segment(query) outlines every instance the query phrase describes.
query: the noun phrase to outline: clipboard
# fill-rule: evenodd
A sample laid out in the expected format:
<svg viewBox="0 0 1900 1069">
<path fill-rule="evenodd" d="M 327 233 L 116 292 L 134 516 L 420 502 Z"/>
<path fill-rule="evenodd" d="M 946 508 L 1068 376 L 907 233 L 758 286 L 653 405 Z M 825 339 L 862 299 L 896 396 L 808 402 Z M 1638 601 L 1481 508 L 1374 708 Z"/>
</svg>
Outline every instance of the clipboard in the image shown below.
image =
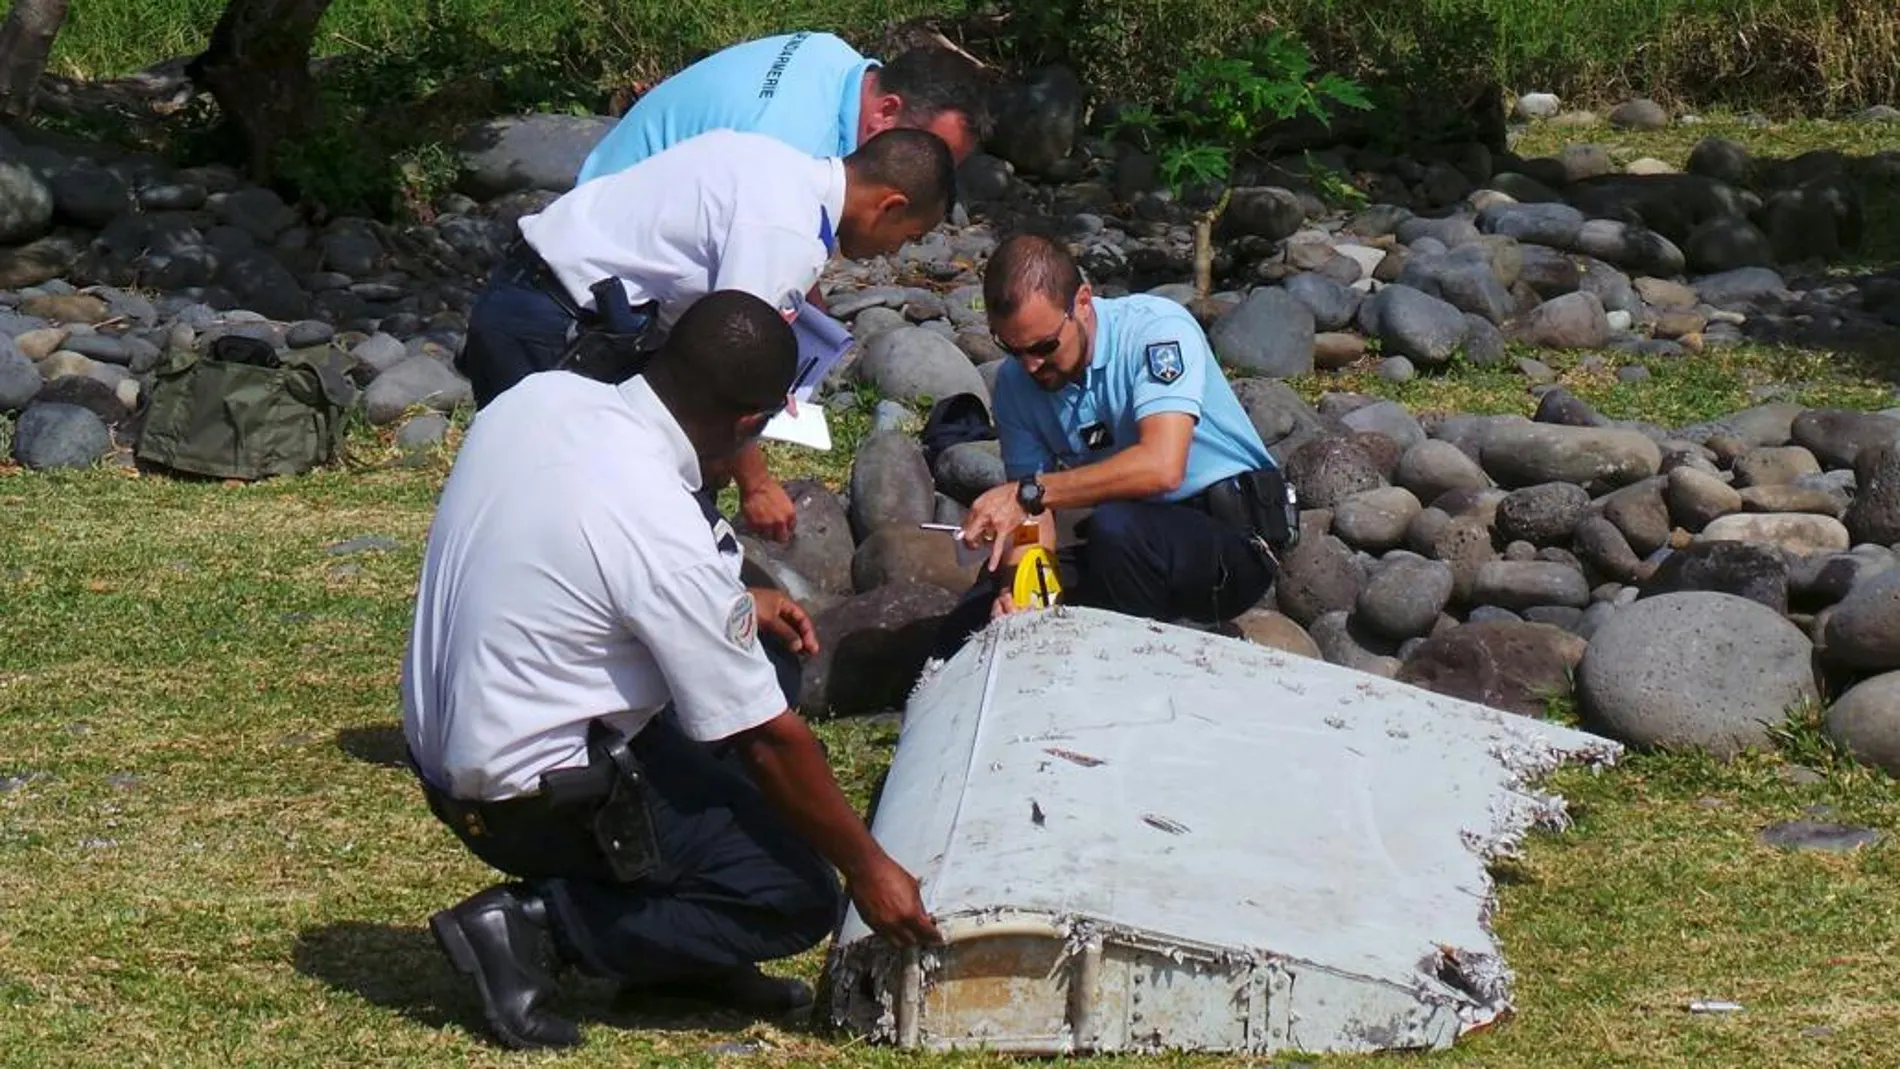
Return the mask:
<svg viewBox="0 0 1900 1069">
<path fill-rule="evenodd" d="M 796 312 L 791 324 L 798 346 L 798 369 L 789 391 L 797 406 L 797 416 L 782 412 L 769 421 L 762 433 L 763 437 L 824 451 L 831 449 L 831 438 L 823 406 L 811 402 L 819 386 L 824 382 L 855 343 L 848 327 L 828 314 L 819 310 L 801 297 L 796 300 Z"/>
</svg>

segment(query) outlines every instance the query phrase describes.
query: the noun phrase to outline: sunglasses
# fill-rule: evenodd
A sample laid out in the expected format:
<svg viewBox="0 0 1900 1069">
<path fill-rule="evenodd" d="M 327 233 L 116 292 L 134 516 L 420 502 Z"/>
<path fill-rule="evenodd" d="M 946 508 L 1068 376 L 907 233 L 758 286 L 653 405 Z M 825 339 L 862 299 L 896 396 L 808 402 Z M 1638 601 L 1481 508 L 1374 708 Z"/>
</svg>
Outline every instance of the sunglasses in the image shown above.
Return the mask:
<svg viewBox="0 0 1900 1069">
<path fill-rule="evenodd" d="M 992 331 L 991 338 L 998 348 L 1007 355 L 1019 358 L 1028 357 L 1040 359 L 1050 356 L 1059 348 L 1063 334 L 1074 316 L 1076 297 L 1072 296 L 1062 321 L 1055 332 L 1047 337 L 1032 343 L 1018 347 L 1008 345 Z"/>
</svg>

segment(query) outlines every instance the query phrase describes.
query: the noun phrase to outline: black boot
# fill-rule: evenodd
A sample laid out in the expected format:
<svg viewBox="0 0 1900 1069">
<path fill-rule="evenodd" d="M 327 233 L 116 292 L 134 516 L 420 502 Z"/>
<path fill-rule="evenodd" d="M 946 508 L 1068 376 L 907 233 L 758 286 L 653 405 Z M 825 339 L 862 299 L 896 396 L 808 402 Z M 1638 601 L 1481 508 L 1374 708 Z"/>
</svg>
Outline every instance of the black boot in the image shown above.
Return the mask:
<svg viewBox="0 0 1900 1069">
<path fill-rule="evenodd" d="M 516 1049 L 577 1046 L 582 1040 L 578 1027 L 540 1008 L 554 990 L 556 961 L 553 936 L 546 904 L 520 884 L 491 887 L 430 918 L 433 935 L 457 971 L 473 979 L 489 1026 L 501 1043 Z"/>
</svg>

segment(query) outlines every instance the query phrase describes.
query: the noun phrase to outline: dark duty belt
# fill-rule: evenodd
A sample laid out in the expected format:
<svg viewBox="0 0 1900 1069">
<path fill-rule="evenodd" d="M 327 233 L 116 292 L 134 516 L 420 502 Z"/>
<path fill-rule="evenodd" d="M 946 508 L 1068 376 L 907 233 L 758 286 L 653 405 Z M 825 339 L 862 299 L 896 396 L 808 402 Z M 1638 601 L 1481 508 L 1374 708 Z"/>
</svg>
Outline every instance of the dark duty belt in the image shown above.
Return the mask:
<svg viewBox="0 0 1900 1069">
<path fill-rule="evenodd" d="M 478 838 L 496 830 L 547 820 L 550 816 L 596 806 L 610 795 L 616 778 L 629 774 L 632 763 L 627 751 L 632 740 L 621 739 L 619 746 L 598 726 L 590 725 L 587 765 L 554 770 L 541 774 L 539 791 L 499 801 L 459 800 L 430 782 L 409 750 L 404 753 L 431 806 L 444 821 Z"/>
<path fill-rule="evenodd" d="M 552 268 L 525 238 L 517 238 L 509 247 L 504 256 L 504 265 L 520 272 L 533 287 L 541 290 L 570 316 L 586 326 L 592 324 L 596 318 L 593 312 L 578 306 Z"/>
</svg>

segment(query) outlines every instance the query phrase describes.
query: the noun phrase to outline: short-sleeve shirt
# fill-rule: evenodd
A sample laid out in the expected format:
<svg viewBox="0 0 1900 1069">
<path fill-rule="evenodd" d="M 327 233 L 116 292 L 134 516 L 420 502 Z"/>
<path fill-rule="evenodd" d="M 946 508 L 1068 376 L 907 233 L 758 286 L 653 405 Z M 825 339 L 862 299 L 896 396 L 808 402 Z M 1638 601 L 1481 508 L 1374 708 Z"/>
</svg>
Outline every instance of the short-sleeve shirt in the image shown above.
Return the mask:
<svg viewBox="0 0 1900 1069">
<path fill-rule="evenodd" d="M 519 226 L 525 239 L 547 263 L 578 307 L 593 308 L 592 286 L 606 277 L 619 278 L 632 306 L 655 300 L 662 335 L 695 299 L 718 289 L 738 289 L 782 308 L 815 285 L 835 248 L 835 225 L 843 211 L 845 180 L 842 159 L 813 157 L 764 135 L 720 130 L 685 141 L 637 165 L 567 192 L 542 211 L 521 218 Z"/>
<path fill-rule="evenodd" d="M 1138 421 L 1159 413 L 1185 413 L 1196 418 L 1183 480 L 1176 489 L 1155 499 L 1169 501 L 1192 496 L 1219 480 L 1273 465 L 1273 460 L 1215 360 L 1197 320 L 1177 302 L 1147 294 L 1093 300 L 1097 324 L 1090 362 L 1081 380 L 1054 392 L 1044 391 L 1014 359 L 999 371 L 993 404 L 1004 463 L 1009 478 L 1098 463 L 1139 441 Z"/>
<path fill-rule="evenodd" d="M 683 733 L 702 741 L 723 738 L 771 720 L 787 707 L 774 671 L 759 643 L 754 603 L 738 578 L 742 553 L 730 526 L 698 496 L 699 462 L 678 424 L 640 376 L 614 386 L 558 370 L 528 376 L 496 400 L 473 422 L 442 492 L 427 543 L 400 683 L 405 737 L 426 780 L 459 799 L 499 800 L 537 789 L 542 772 L 587 764 L 587 724 L 599 716 L 632 733 L 672 702 Z"/>
<path fill-rule="evenodd" d="M 763 133 L 814 157 L 845 156 L 856 150 L 863 74 L 878 63 L 859 54 L 841 39 L 830 33 L 800 32 L 738 43 L 703 59 L 672 75 L 645 93 L 594 148 L 578 171 L 577 184 L 615 173 L 677 144 L 715 128 Z"/>
</svg>

